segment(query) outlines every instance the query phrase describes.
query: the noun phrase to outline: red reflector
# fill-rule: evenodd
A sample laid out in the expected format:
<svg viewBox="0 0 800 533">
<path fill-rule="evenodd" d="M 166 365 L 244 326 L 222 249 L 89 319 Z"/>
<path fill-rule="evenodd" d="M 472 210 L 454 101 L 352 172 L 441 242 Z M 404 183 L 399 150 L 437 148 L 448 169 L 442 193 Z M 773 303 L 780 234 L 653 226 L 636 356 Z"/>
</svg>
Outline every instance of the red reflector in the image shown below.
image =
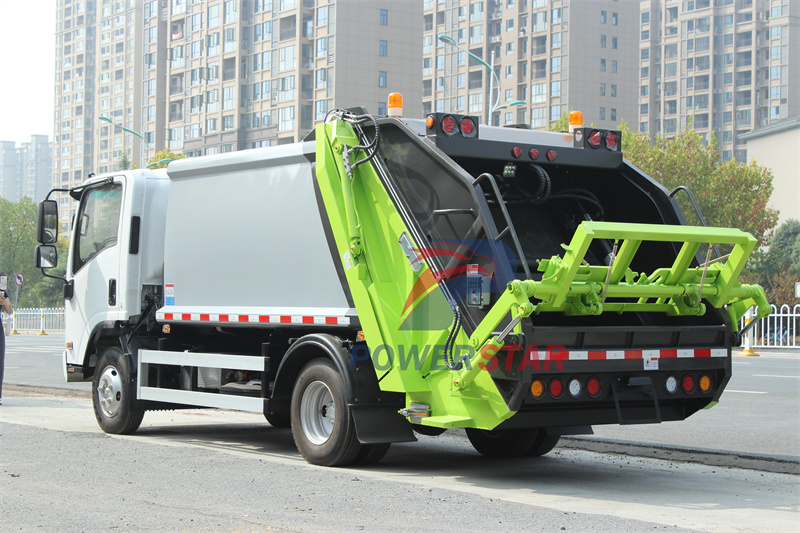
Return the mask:
<svg viewBox="0 0 800 533">
<path fill-rule="evenodd" d="M 589 144 L 594 148 L 598 148 L 600 146 L 602 139 L 602 134 L 597 130 L 593 130 L 589 136 L 588 139 Z"/>
<path fill-rule="evenodd" d="M 460 125 L 462 134 L 467 137 L 472 136 L 475 132 L 475 125 L 470 118 L 464 117 L 461 121 Z"/>
<path fill-rule="evenodd" d="M 558 378 L 554 378 L 550 383 L 549 388 L 551 396 L 555 398 L 559 398 L 563 394 L 564 390 L 564 385 L 562 381 Z"/>
<path fill-rule="evenodd" d="M 511 152 L 513 157 L 515 158 L 519 158 L 521 156 L 522 152 L 521 148 L 519 147 L 514 147 Z"/>
<path fill-rule="evenodd" d="M 587 392 L 591 397 L 595 397 L 599 395 L 601 387 L 600 382 L 597 378 L 590 378 L 587 383 Z"/>
<path fill-rule="evenodd" d="M 442 120 L 442 129 L 446 134 L 451 135 L 455 134 L 457 128 L 455 118 L 447 114 Z"/>
<path fill-rule="evenodd" d="M 693 377 L 689 375 L 685 375 L 682 381 L 682 386 L 685 393 L 690 393 L 694 390 L 695 386 L 695 381 Z"/>
<path fill-rule="evenodd" d="M 617 135 L 613 132 L 610 131 L 605 134 L 604 140 L 606 148 L 613 151 L 616 151 L 618 147 L 618 140 Z"/>
<path fill-rule="evenodd" d="M 552 161 L 556 158 L 556 154 L 557 155 L 555 150 L 548 150 L 547 154 L 546 152 L 546 157 L 548 161 Z"/>
<path fill-rule="evenodd" d="M 537 159 L 539 156 L 539 150 L 535 148 L 533 148 L 529 151 L 529 155 L 531 159 Z"/>
</svg>

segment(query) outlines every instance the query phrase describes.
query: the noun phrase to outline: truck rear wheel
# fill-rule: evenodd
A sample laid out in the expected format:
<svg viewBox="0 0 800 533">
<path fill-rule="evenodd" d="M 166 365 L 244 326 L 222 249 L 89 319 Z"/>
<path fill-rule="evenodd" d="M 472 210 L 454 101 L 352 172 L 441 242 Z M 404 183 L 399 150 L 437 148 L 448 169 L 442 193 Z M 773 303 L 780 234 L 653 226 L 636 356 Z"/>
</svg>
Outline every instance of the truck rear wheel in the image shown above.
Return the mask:
<svg viewBox="0 0 800 533">
<path fill-rule="evenodd" d="M 323 359 L 315 359 L 307 364 L 300 373 L 293 391 L 291 405 L 291 427 L 295 443 L 302 456 L 311 464 L 326 466 L 338 466 L 350 464 L 360 452 L 361 446 L 357 438 L 353 419 L 346 401 L 344 382 L 330 361 Z"/>
<path fill-rule="evenodd" d="M 499 458 L 512 458 L 524 456 L 534 443 L 539 430 L 534 428 L 496 430 L 486 430 L 467 428 L 466 434 L 474 448 L 484 456 Z"/>
<path fill-rule="evenodd" d="M 547 434 L 547 431 L 543 428 L 537 429 L 537 434 L 530 448 L 525 452 L 524 456 L 535 457 L 544 455 L 551 451 L 561 439 L 559 435 L 552 436 Z"/>
<path fill-rule="evenodd" d="M 93 381 L 93 404 L 95 415 L 99 425 L 104 432 L 114 434 L 131 434 L 141 425 L 145 410 L 135 398 L 133 375 L 130 360 L 119 348 L 113 347 L 103 351 L 95 371 Z"/>
</svg>

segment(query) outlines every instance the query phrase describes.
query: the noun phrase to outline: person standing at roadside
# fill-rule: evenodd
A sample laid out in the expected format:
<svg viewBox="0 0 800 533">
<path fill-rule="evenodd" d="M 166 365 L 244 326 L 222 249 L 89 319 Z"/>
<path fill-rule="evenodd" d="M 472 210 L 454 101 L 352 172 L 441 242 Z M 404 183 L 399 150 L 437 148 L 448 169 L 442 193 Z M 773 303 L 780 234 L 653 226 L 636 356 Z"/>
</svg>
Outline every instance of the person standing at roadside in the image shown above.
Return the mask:
<svg viewBox="0 0 800 533">
<path fill-rule="evenodd" d="M 5 345 L 5 334 L 2 323 L 0 319 L 0 406 L 2 403 L 2 388 L 4 373 Z M 12 307 L 8 298 L 8 293 L 4 290 L 0 290 L 0 308 L 10 316 L 12 312 Z"/>
</svg>

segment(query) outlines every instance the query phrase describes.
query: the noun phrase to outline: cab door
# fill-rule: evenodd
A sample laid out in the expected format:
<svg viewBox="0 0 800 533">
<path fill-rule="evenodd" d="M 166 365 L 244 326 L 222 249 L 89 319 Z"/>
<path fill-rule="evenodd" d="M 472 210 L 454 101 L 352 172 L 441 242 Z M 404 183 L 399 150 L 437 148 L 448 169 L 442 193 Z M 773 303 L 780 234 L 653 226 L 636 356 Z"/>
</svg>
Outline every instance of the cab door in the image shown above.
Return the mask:
<svg viewBox="0 0 800 533">
<path fill-rule="evenodd" d="M 73 296 L 65 302 L 66 323 L 65 340 L 73 348 L 67 351 L 65 363 L 82 365 L 88 341 L 93 330 L 121 318 L 118 288 L 121 248 L 124 241 L 121 237 L 121 214 L 123 202 L 124 178 L 120 176 L 108 181 L 89 186 L 83 191 L 74 223 L 67 275 L 73 285 Z"/>
</svg>

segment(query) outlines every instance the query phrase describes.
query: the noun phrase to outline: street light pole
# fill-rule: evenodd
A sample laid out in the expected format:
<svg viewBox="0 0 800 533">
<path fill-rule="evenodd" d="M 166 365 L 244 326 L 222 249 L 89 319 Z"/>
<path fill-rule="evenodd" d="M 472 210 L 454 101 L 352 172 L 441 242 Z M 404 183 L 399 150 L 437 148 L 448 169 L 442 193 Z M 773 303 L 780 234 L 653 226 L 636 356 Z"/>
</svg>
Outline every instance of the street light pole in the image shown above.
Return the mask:
<svg viewBox="0 0 800 533">
<path fill-rule="evenodd" d="M 450 45 L 464 52 L 477 62 L 489 70 L 491 74 L 489 82 L 489 93 L 487 103 L 487 112 L 486 123 L 491 126 L 491 118 L 499 103 L 500 97 L 500 81 L 495 72 L 494 68 L 495 54 L 493 49 L 490 54 L 490 63 L 486 63 L 483 59 L 477 56 L 468 50 L 458 45 L 454 39 L 448 35 L 440 34 L 437 39 L 442 42 Z M 496 81 L 498 94 L 496 98 L 493 97 L 495 81 Z"/>
<path fill-rule="evenodd" d="M 108 117 L 104 116 L 98 116 L 99 120 L 106 122 L 116 127 L 120 127 L 123 131 L 133 135 L 141 139 L 145 146 L 145 155 L 141 162 L 140 168 L 145 168 L 145 161 L 149 153 L 149 145 L 143 135 L 137 132 L 124 127 L 116 123 Z"/>
</svg>

